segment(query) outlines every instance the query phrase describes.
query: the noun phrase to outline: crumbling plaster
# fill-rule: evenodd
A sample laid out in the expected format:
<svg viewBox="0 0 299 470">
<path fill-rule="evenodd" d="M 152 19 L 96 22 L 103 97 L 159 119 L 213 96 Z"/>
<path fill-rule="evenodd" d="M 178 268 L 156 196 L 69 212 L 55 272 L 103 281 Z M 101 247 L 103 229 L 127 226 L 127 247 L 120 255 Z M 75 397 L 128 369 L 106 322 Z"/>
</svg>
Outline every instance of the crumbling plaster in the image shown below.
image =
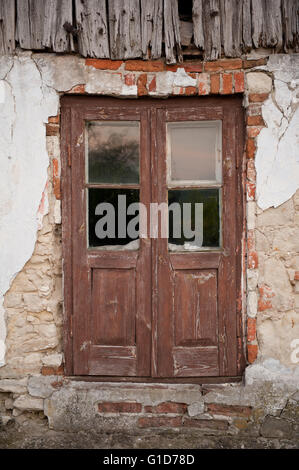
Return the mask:
<svg viewBox="0 0 299 470">
<path fill-rule="evenodd" d="M 299 187 L 299 54 L 270 56 L 266 67 L 259 68 L 265 70 L 273 77 L 273 90 L 262 109 L 263 117 L 267 127 L 262 130 L 257 139 L 257 151 L 255 160 L 257 175 L 257 202 L 260 208 L 264 210 L 272 206 L 276 207 L 289 200 Z"/>
<path fill-rule="evenodd" d="M 14 57 L 0 57 L 0 159 L 1 163 L 0 182 L 0 241 L 2 249 L 2 260 L 0 266 L 0 366 L 5 363 L 5 313 L 2 305 L 4 296 L 15 277 L 32 255 L 37 238 L 38 229 L 42 227 L 42 218 L 48 209 L 46 184 L 48 172 L 49 158 L 46 147 L 45 126 L 49 116 L 55 116 L 58 112 L 60 94 L 67 91 L 78 85 L 85 85 L 86 92 L 127 97 L 137 97 L 137 88 L 135 84 L 128 86 L 123 83 L 120 71 L 112 72 L 86 67 L 84 59 L 73 56 L 57 56 L 53 54 L 33 54 L 29 53 L 20 53 Z M 256 168 L 257 172 L 257 200 L 260 212 L 272 206 L 276 207 L 290 199 L 299 186 L 298 135 L 298 114 L 296 85 L 298 85 L 298 55 L 290 56 L 271 56 L 268 65 L 247 74 L 250 92 L 254 94 L 255 78 L 264 82 L 259 84 L 258 93 L 272 91 L 262 110 L 267 127 L 262 130 L 257 139 Z M 157 77 L 157 88 L 151 95 L 164 97 L 171 93 L 173 88 L 192 86 L 196 83 L 182 68 L 174 72 L 158 72 Z M 255 221 L 252 228 L 248 217 L 248 229 L 255 228 Z M 201 80 L 208 81 L 206 74 L 202 74 Z M 253 74 L 261 71 L 265 71 L 256 78 Z M 259 336 L 261 343 L 266 326 Z M 252 304 L 256 303 L 256 293 Z"/>
</svg>

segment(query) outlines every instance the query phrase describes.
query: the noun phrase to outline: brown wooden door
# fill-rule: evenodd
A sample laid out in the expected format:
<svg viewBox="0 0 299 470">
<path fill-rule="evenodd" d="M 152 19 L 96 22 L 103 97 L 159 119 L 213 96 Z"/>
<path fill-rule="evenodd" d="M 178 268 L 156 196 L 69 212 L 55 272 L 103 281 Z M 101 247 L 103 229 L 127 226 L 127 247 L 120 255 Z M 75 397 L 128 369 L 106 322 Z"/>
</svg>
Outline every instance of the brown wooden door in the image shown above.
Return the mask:
<svg viewBox="0 0 299 470">
<path fill-rule="evenodd" d="M 62 126 L 63 140 L 63 227 L 66 325 L 67 335 L 65 346 L 67 372 L 71 375 L 94 375 L 104 377 L 146 377 L 158 380 L 162 378 L 180 379 L 215 376 L 220 377 L 241 375 L 237 359 L 239 328 L 236 298 L 240 295 L 240 252 L 242 197 L 239 164 L 242 139 L 240 100 L 185 99 L 122 101 L 116 99 L 67 97 L 63 99 Z M 93 245 L 89 231 L 90 213 L 94 213 L 93 195 L 113 197 L 119 191 L 125 192 L 144 204 L 150 213 L 150 202 L 161 203 L 188 198 L 191 193 L 201 201 L 217 201 L 217 209 L 219 240 L 199 250 L 171 249 L 167 237 L 151 238 L 150 216 L 147 221 L 147 237 L 139 239 L 139 247 L 132 249 L 106 246 L 105 250 Z M 172 164 L 169 154 L 169 125 L 174 127 L 173 136 L 179 135 L 175 128 L 178 122 L 188 129 L 194 125 L 201 128 L 203 123 L 216 123 L 221 129 L 221 151 L 217 172 L 221 166 L 221 177 L 212 181 L 171 181 L 169 168 Z M 97 126 L 119 126 L 120 122 L 122 126 L 122 135 L 125 140 L 135 127 L 139 148 L 139 178 L 117 176 L 117 165 L 98 177 L 90 174 L 89 147 L 99 145 L 105 148 L 106 142 L 96 140 Z M 205 227 L 209 214 L 204 215 L 204 233 L 214 230 Z M 95 135 L 89 136 L 89 126 L 95 126 Z M 179 140 L 174 137 L 173 148 Z"/>
</svg>

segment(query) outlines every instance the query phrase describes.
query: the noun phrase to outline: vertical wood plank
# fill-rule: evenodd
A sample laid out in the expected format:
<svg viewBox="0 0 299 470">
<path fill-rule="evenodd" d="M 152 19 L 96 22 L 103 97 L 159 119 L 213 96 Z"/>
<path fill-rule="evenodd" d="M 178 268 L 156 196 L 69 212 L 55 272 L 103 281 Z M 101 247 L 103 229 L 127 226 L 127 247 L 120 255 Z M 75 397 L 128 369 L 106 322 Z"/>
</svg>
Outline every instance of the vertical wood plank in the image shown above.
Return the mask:
<svg viewBox="0 0 299 470">
<path fill-rule="evenodd" d="M 290 48 L 294 47 L 297 52 L 299 49 L 299 35 L 298 0 L 282 0 L 282 16 L 283 22 L 284 44 L 284 49 L 286 53 Z"/>
<path fill-rule="evenodd" d="M 222 43 L 225 56 L 230 57 L 237 57 L 241 54 L 242 36 L 242 0 L 220 0 L 221 14 L 221 31 Z"/>
<path fill-rule="evenodd" d="M 139 0 L 109 0 L 108 4 L 109 12 L 109 27 L 110 49 L 111 59 L 121 59 L 136 58 L 142 56 L 141 45 L 140 11 Z"/>
<path fill-rule="evenodd" d="M 15 2 L 10 0 L 0 0 L 0 54 L 12 54 L 15 50 Z"/>
<path fill-rule="evenodd" d="M 281 0 L 271 0 L 271 7 L 269 7 L 269 2 L 266 0 L 264 0 L 264 38 L 263 47 L 274 47 L 279 50 L 282 48 L 282 21 L 281 4 Z"/>
<path fill-rule="evenodd" d="M 204 26 L 205 48 L 204 56 L 205 60 L 214 60 L 218 59 L 221 55 L 221 35 L 220 12 L 220 5 L 219 0 L 208 0 L 204 2 Z"/>
<path fill-rule="evenodd" d="M 39 0 L 17 0 L 17 37 L 21 47 L 24 49 L 40 50 L 44 49 L 43 39 L 44 12 L 46 3 Z"/>
<path fill-rule="evenodd" d="M 72 0 L 47 0 L 45 3 L 43 22 L 43 46 L 50 48 L 55 52 L 70 52 L 75 50 L 74 45 L 73 37 L 70 30 L 73 28 L 73 17 Z"/>
<path fill-rule="evenodd" d="M 242 33 L 243 48 L 244 52 L 248 52 L 251 50 L 252 46 L 251 15 L 251 0 L 243 0 L 242 9 L 242 29 L 243 35 Z"/>
<path fill-rule="evenodd" d="M 77 27 L 78 47 L 79 53 L 85 57 L 104 58 L 109 58 L 109 50 L 108 27 L 106 4 L 106 0 L 90 0 L 84 3 L 80 0 L 76 0 L 75 4 L 76 8 L 76 21 Z"/>
<path fill-rule="evenodd" d="M 178 4 L 178 0 L 164 0 L 164 38 L 165 48 L 166 62 L 170 64 L 176 63 L 176 55 L 178 55 L 178 59 L 181 63 L 182 60 L 181 49 L 180 30 L 179 28 L 180 20 L 179 22 Z"/>
<path fill-rule="evenodd" d="M 143 58 L 149 59 L 150 57 L 154 59 L 161 57 L 162 47 L 163 6 L 163 0 L 141 0 L 141 26 L 142 48 L 142 52 Z M 150 48 L 150 54 L 148 53 Z"/>
<path fill-rule="evenodd" d="M 264 19 L 264 15 L 263 0 L 251 0 L 252 23 L 252 38 L 254 47 L 257 48 L 261 46 L 263 42 Z"/>
<path fill-rule="evenodd" d="M 204 35 L 203 16 L 203 0 L 193 0 L 193 7 L 192 14 L 194 33 L 194 42 L 195 46 L 202 50 L 204 49 L 205 45 Z"/>
</svg>

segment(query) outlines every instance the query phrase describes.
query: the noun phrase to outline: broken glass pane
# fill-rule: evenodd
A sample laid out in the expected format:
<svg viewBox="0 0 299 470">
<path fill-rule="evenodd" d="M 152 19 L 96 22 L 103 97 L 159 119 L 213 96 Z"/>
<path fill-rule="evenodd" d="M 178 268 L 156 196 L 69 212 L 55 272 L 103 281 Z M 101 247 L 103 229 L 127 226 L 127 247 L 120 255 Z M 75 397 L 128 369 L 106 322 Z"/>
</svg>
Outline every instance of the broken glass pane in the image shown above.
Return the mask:
<svg viewBox="0 0 299 470">
<path fill-rule="evenodd" d="M 87 127 L 88 147 L 88 183 L 95 183 L 122 184 L 134 184 L 139 182 L 139 147 L 140 135 L 139 122 L 131 121 L 107 122 L 94 121 L 88 123 Z"/>
</svg>

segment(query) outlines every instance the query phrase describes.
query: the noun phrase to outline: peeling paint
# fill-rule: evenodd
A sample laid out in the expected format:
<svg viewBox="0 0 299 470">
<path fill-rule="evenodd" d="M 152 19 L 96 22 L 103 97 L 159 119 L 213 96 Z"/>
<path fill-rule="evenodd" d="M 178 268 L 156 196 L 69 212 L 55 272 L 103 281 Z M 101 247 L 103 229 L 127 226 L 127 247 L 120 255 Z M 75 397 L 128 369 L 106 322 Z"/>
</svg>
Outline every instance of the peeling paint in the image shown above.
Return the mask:
<svg viewBox="0 0 299 470">
<path fill-rule="evenodd" d="M 267 68 L 274 76 L 274 90 L 262 107 L 262 114 L 267 127 L 262 130 L 257 138 L 257 150 L 255 163 L 257 175 L 257 202 L 259 207 L 264 210 L 272 206 L 276 207 L 289 200 L 299 187 L 299 108 L 298 104 L 299 84 L 299 54 L 293 54 L 292 57 L 283 55 L 271 56 Z"/>
</svg>

